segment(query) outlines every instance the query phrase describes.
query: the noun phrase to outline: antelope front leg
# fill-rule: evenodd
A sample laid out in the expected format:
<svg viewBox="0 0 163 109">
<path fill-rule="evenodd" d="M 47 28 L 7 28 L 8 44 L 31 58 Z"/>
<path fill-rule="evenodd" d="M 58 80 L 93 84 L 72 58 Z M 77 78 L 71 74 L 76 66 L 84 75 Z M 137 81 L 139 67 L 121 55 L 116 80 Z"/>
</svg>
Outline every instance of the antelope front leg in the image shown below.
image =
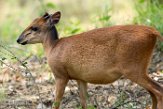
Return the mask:
<svg viewBox="0 0 163 109">
<path fill-rule="evenodd" d="M 163 109 L 163 96 L 158 96 L 160 97 L 156 97 L 158 98 L 158 102 L 157 109 Z"/>
<path fill-rule="evenodd" d="M 77 83 L 78 83 L 79 91 L 80 99 L 82 107 L 82 109 L 87 109 L 87 102 L 86 104 L 87 96 L 87 83 L 83 81 L 78 80 Z"/>
<path fill-rule="evenodd" d="M 152 109 L 157 109 L 157 102 L 158 104 L 157 99 L 153 92 L 152 92 L 148 90 L 149 94 L 151 95 L 152 101 Z"/>
<path fill-rule="evenodd" d="M 55 108 L 53 109 L 59 109 L 60 105 L 60 103 L 62 99 L 66 85 L 67 85 L 68 79 L 64 78 L 56 78 L 56 82 L 55 80 L 56 84 L 56 88 L 55 97 L 55 103 L 54 101 Z"/>
</svg>

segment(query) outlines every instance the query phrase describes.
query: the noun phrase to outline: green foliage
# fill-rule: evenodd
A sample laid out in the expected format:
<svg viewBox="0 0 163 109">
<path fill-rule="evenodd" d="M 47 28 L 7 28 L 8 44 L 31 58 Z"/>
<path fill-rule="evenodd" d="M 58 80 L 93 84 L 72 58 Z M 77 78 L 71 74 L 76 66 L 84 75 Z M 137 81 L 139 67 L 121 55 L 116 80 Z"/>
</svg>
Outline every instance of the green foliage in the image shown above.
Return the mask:
<svg viewBox="0 0 163 109">
<path fill-rule="evenodd" d="M 96 109 L 94 106 L 90 105 L 89 104 L 88 109 Z"/>
<path fill-rule="evenodd" d="M 57 10 L 61 10 L 59 9 L 58 9 L 58 5 L 55 4 L 55 2 L 43 0 L 33 1 L 34 2 L 27 1 L 23 1 L 23 6 L 22 6 L 20 1 L 18 2 L 14 2 L 14 0 L 9 1 L 11 2 L 7 1 L 4 3 L 8 9 L 12 4 L 13 9 L 12 13 L 8 13 L 5 18 L 5 19 L 0 22 L 0 41 L 3 41 L 6 45 L 6 43 L 10 45 L 8 46 L 12 46 L 12 50 L 14 49 L 15 54 L 22 57 L 22 56 L 26 57 L 32 54 L 36 54 L 40 56 L 38 57 L 42 57 L 44 52 L 41 45 L 33 45 L 23 46 L 19 45 L 18 49 L 16 48 L 18 45 L 16 42 L 17 39 L 23 30 L 29 25 L 32 20 L 39 16 L 43 15 L 45 12 L 46 11 L 50 13 L 54 12 Z M 76 17 L 76 15 L 71 16 L 65 19 L 62 16 L 62 22 L 60 22 L 57 26 L 59 35 L 62 36 L 68 36 L 80 33 L 86 31 L 87 31 L 85 27 L 86 27 L 91 24 L 83 24 L 84 21 L 81 22 L 80 17 Z M 102 11 L 100 14 L 99 12 L 95 14 L 95 18 L 92 18 L 94 22 L 95 27 L 102 27 L 110 25 L 110 17 L 109 12 L 110 10 L 107 4 L 102 10 Z M 71 9 L 71 13 L 75 12 L 75 10 Z M 16 11 L 13 10 L 15 9 Z M 33 13 L 34 11 L 34 15 Z"/>
<path fill-rule="evenodd" d="M 112 25 L 110 21 L 111 15 L 110 17 L 109 13 L 111 10 L 108 5 L 105 5 L 103 9 L 102 8 L 102 12 L 97 14 L 93 16 L 92 17 L 93 23 L 94 23 L 96 28 L 105 27 Z"/>
<path fill-rule="evenodd" d="M 97 109 L 92 105 L 88 105 L 87 109 Z M 76 108 L 78 109 L 82 109 L 81 105 L 80 107 Z"/>
<path fill-rule="evenodd" d="M 54 102 L 53 105 L 53 107 L 58 107 L 60 103 L 58 102 Z"/>
<path fill-rule="evenodd" d="M 135 102 L 131 102 L 129 103 L 124 106 L 125 108 L 126 109 L 139 109 L 140 107 L 139 108 Z"/>
<path fill-rule="evenodd" d="M 160 4 L 158 0 L 156 0 L 152 2 L 148 0 L 138 0 L 140 1 L 136 3 L 136 7 L 135 5 L 138 15 L 134 20 L 134 23 L 137 24 L 142 24 L 155 27 L 163 36 L 163 4 Z M 159 47 L 163 52 L 163 43 L 161 43 L 160 42 Z"/>
<path fill-rule="evenodd" d="M 8 43 L 13 43 L 14 40 L 16 43 L 16 38 L 20 35 L 18 35 L 20 31 L 19 32 L 20 25 L 19 27 L 16 23 L 12 23 L 17 19 L 11 18 L 10 17 L 7 21 L 3 22 L 2 23 L 0 27 L 0 36 L 2 37 L 3 35 L 3 41 L 10 42 Z"/>
<path fill-rule="evenodd" d="M 65 24 L 61 24 L 58 29 L 60 31 L 61 30 L 63 36 L 68 36 L 83 32 L 84 30 L 81 25 L 81 23 L 79 19 L 72 17 L 74 18 L 70 18 L 69 22 L 68 20 L 67 23 L 66 22 L 65 26 L 62 26 Z"/>
<path fill-rule="evenodd" d="M 163 20 L 163 5 L 159 4 L 158 2 L 152 3 L 149 1 L 148 2 L 143 0 L 139 0 L 141 1 L 136 5 L 136 9 L 138 13 L 138 16 L 134 19 L 134 23 L 147 25 L 156 27 L 163 35 L 163 24 L 162 26 Z"/>
<path fill-rule="evenodd" d="M 48 2 L 46 5 L 47 8 L 50 9 L 55 9 L 57 7 L 54 3 Z"/>
<path fill-rule="evenodd" d="M 55 10 L 57 8 L 59 8 L 52 2 L 45 2 L 45 0 L 39 0 L 39 1 L 41 5 L 41 9 L 40 7 L 38 12 L 40 16 L 44 14 L 46 12 L 50 12 L 48 11 Z"/>
<path fill-rule="evenodd" d="M 6 99 L 6 95 L 4 89 L 1 89 L 0 92 L 0 102 L 4 101 Z"/>
<path fill-rule="evenodd" d="M 118 92 L 120 93 L 117 98 L 117 100 L 114 105 L 116 106 L 114 107 L 118 107 L 125 103 L 125 102 L 127 98 L 127 94 L 123 91 L 122 92 Z"/>
</svg>

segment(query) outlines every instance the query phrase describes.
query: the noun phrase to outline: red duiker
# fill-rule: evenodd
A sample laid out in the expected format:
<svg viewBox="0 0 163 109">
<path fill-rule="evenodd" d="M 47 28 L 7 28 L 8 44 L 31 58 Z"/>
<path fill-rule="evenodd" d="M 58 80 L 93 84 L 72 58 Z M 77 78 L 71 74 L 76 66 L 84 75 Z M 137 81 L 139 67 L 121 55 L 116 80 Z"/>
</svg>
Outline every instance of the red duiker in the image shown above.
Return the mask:
<svg viewBox="0 0 163 109">
<path fill-rule="evenodd" d="M 81 103 L 83 109 L 87 109 L 86 101 L 87 83 L 102 84 L 106 84 L 111 83 L 123 76 L 138 84 L 146 89 L 150 94 L 152 98 L 153 104 L 152 109 L 163 109 L 163 87 L 162 87 L 148 76 L 147 69 L 156 41 L 157 37 L 161 39 L 160 33 L 153 28 L 145 26 L 139 25 L 125 25 L 102 28 L 93 30 L 72 36 L 59 39 L 57 31 L 55 26 L 59 21 L 61 16 L 61 12 L 57 12 L 51 15 L 47 13 L 41 17 L 36 19 L 24 30 L 16 42 L 23 45 L 27 44 L 42 43 L 44 48 L 48 63 L 53 73 L 55 78 L 56 86 L 55 101 L 58 105 L 55 106 L 55 109 L 59 109 L 60 104 L 67 82 L 72 79 L 77 81 L 79 87 Z"/>
</svg>

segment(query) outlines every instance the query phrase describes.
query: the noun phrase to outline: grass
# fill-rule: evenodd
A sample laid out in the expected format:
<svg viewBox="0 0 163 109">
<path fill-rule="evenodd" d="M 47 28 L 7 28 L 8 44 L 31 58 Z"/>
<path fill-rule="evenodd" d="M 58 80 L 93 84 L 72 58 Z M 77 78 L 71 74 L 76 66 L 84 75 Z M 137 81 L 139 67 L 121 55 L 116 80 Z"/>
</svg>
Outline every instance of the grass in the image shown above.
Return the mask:
<svg viewBox="0 0 163 109">
<path fill-rule="evenodd" d="M 133 23 L 137 24 L 141 24 L 150 26 L 155 27 L 163 36 L 163 24 L 162 26 L 163 22 L 163 4 L 160 4 L 159 0 L 156 0 L 152 2 L 148 0 L 147 1 L 143 0 L 139 0 L 136 4 L 135 7 L 137 11 L 138 14 L 137 17 L 134 18 Z M 163 42 L 159 42 L 158 46 L 159 45 L 158 49 L 159 48 L 162 52 L 163 50 Z"/>
</svg>

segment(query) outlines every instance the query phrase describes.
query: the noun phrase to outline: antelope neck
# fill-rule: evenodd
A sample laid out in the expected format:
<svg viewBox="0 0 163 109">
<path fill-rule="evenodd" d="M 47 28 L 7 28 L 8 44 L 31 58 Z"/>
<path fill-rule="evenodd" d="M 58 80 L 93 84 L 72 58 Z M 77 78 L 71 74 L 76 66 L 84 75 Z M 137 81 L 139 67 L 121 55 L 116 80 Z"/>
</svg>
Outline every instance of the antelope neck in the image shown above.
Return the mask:
<svg viewBox="0 0 163 109">
<path fill-rule="evenodd" d="M 57 41 L 59 38 L 58 39 L 58 34 L 56 29 L 55 26 L 52 27 L 48 30 L 50 31 L 47 31 L 46 35 L 43 41 L 43 46 L 45 50 L 45 53 L 48 53 L 46 55 L 50 52 L 55 45 Z"/>
</svg>

